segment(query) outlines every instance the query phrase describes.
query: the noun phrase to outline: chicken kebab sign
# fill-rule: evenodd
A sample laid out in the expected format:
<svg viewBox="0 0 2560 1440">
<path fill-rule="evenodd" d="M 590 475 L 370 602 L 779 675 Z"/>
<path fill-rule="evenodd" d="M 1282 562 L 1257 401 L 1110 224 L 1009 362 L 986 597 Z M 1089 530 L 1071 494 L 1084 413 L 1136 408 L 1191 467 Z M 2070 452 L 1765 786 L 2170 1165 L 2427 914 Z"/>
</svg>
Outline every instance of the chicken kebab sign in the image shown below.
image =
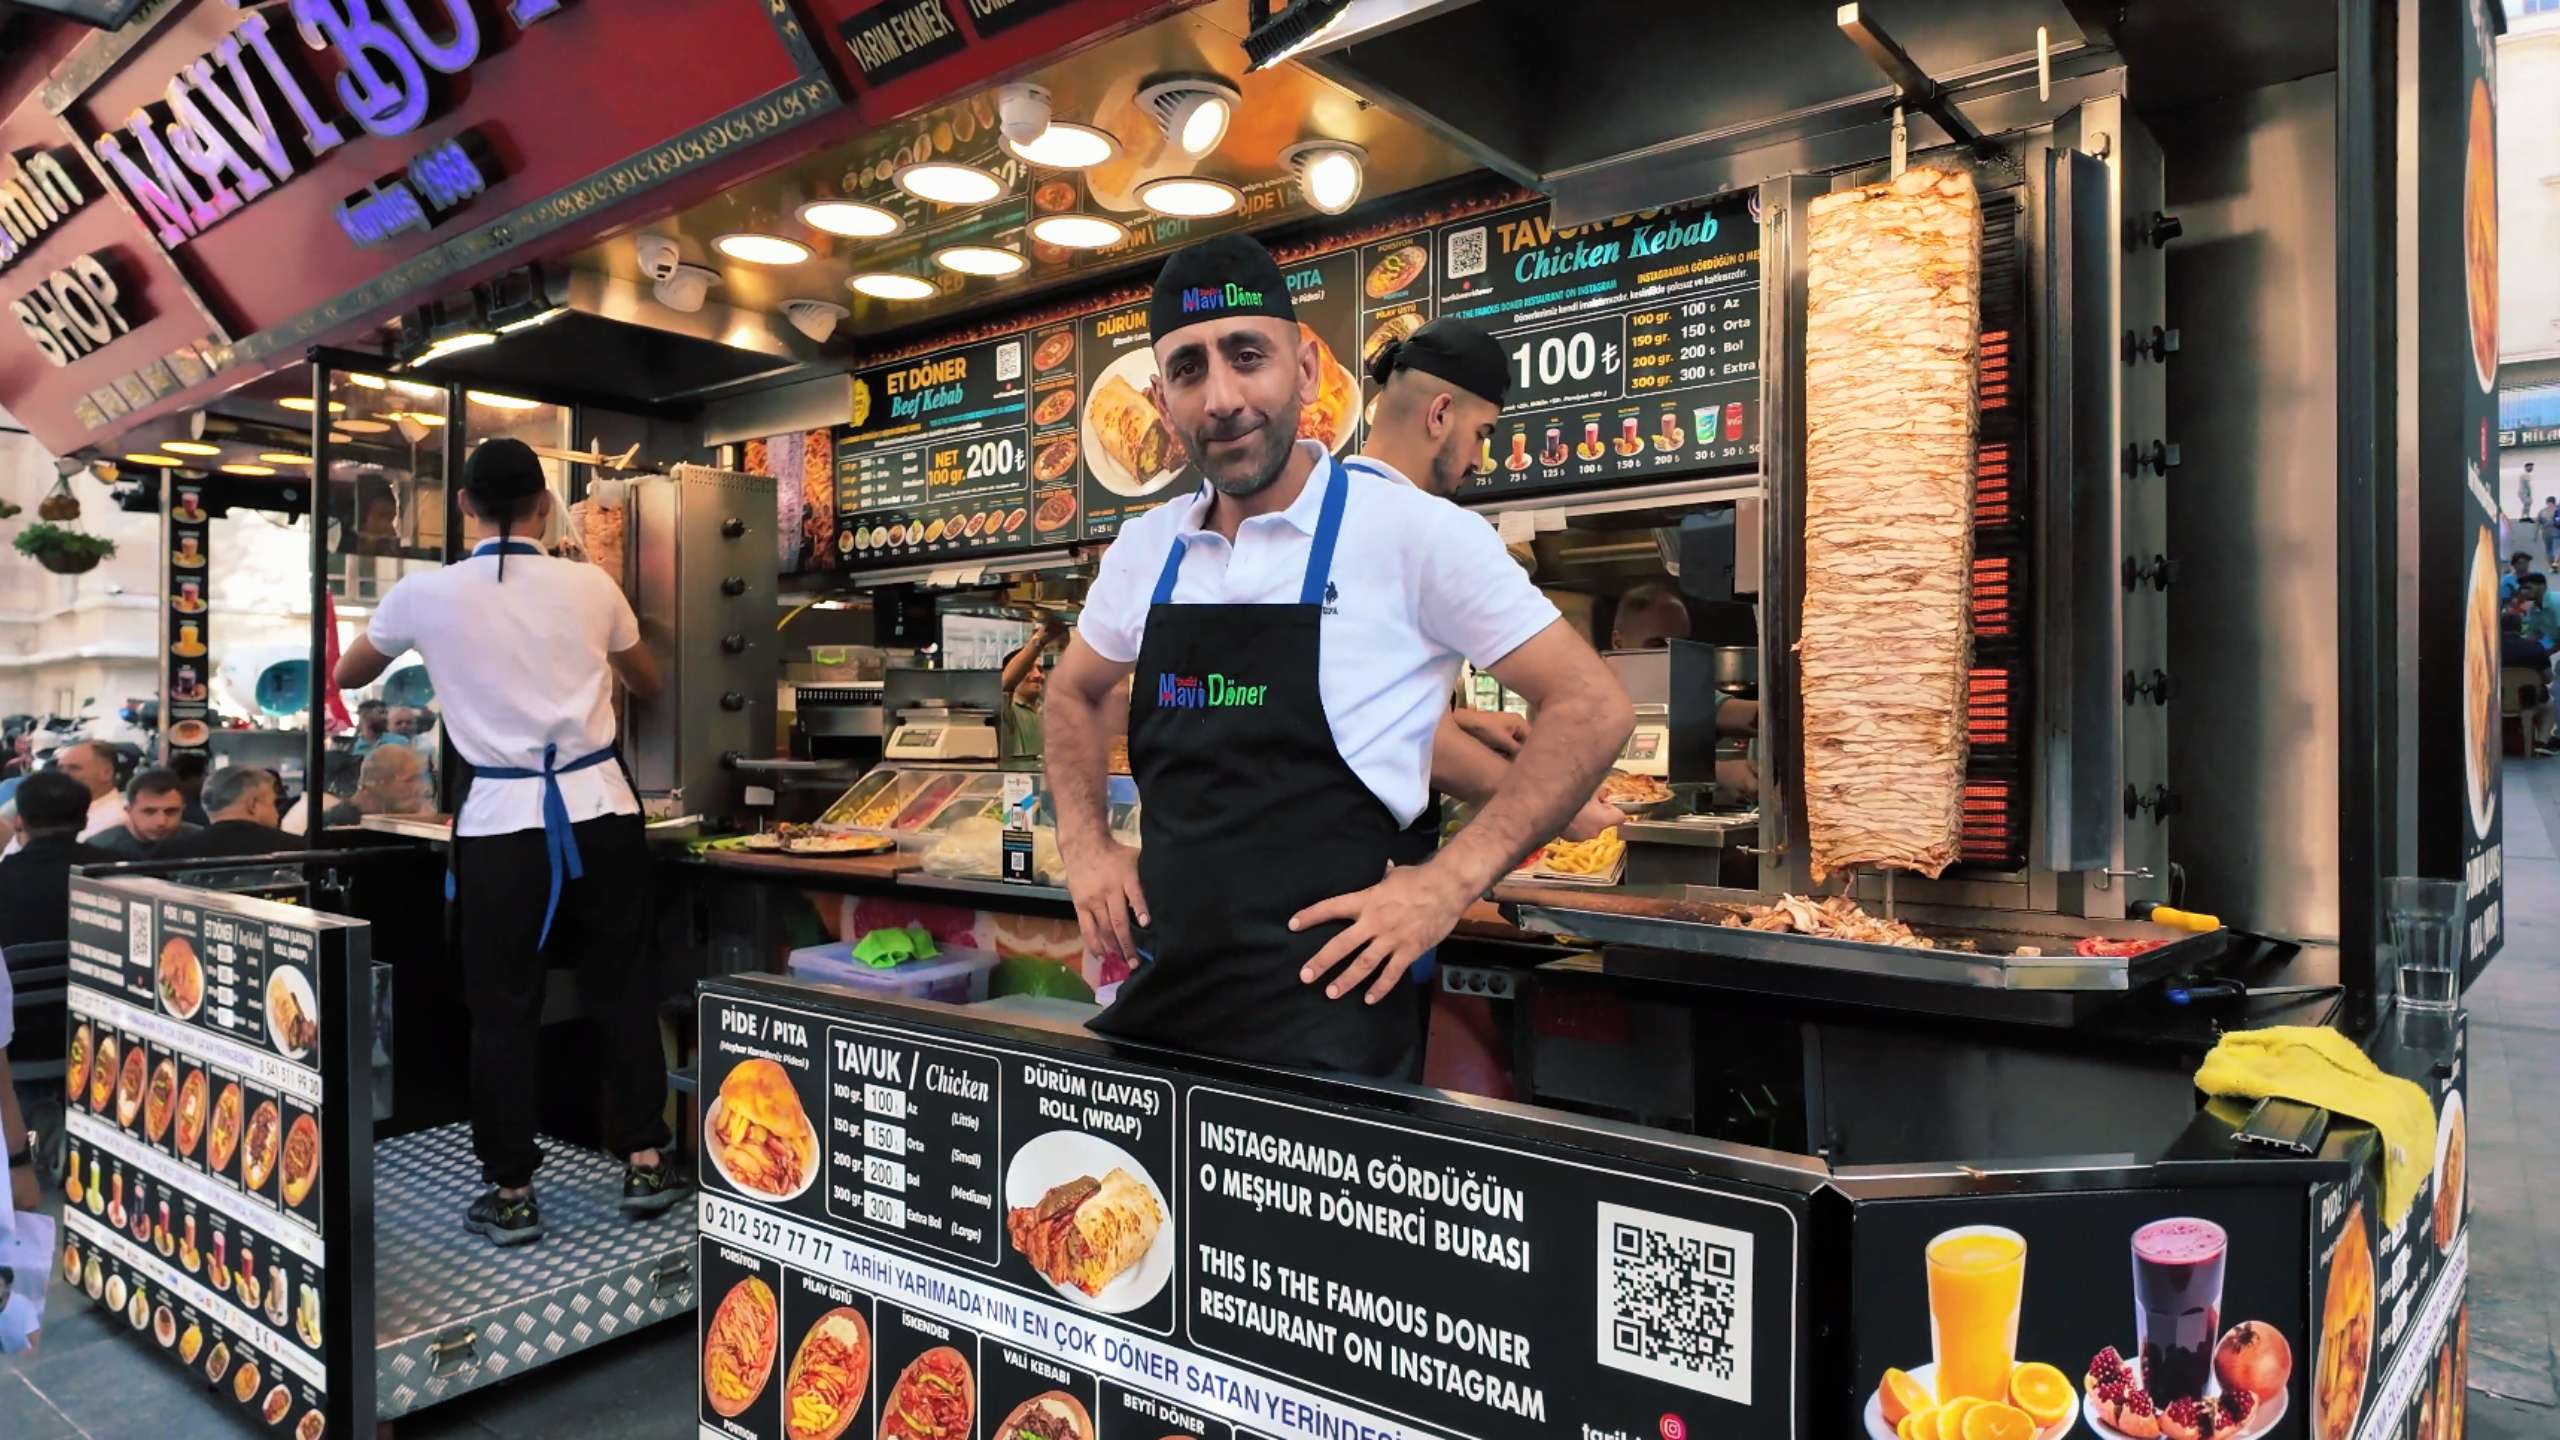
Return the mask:
<svg viewBox="0 0 2560 1440">
<path fill-rule="evenodd" d="M 1665 1416 L 1739 1437 L 1798 1433 L 1793 1308 L 1797 1207 L 1535 1154 L 1516 1138 L 1470 1140 L 1250 1086 L 1214 1087 L 1181 1070 L 1118 1062 L 1098 1040 L 954 1021 L 758 979 L 707 985 L 701 1006 L 707 1159 L 700 1208 L 704 1292 L 702 1428 L 734 1440 L 832 1440 L 867 1413 L 880 1440 L 1334 1440 L 1525 1440 L 1572 1433 L 1652 1433 Z"/>
</svg>

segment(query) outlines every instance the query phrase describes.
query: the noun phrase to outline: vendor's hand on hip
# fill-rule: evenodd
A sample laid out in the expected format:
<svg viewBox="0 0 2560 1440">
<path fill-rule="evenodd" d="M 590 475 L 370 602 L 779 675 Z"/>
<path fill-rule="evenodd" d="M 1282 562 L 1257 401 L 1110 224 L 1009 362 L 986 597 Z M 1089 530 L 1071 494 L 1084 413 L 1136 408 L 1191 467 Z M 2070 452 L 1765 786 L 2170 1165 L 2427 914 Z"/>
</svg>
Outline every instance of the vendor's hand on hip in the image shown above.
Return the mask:
<svg viewBox="0 0 2560 1440">
<path fill-rule="evenodd" d="M 1124 963 L 1138 955 L 1136 929 L 1152 923 L 1139 879 L 1137 850 L 1115 841 L 1105 840 L 1065 856 L 1069 891 L 1077 914 L 1083 942 L 1089 952 Z"/>
<path fill-rule="evenodd" d="M 1325 983 L 1328 998 L 1342 998 L 1367 981 L 1366 1003 L 1375 1004 L 1390 996 L 1406 970 L 1448 936 L 1471 898 L 1426 866 L 1392 868 L 1378 885 L 1323 901 L 1293 915 L 1289 928 L 1295 933 L 1330 921 L 1348 923 L 1301 968 L 1301 983 Z"/>
</svg>

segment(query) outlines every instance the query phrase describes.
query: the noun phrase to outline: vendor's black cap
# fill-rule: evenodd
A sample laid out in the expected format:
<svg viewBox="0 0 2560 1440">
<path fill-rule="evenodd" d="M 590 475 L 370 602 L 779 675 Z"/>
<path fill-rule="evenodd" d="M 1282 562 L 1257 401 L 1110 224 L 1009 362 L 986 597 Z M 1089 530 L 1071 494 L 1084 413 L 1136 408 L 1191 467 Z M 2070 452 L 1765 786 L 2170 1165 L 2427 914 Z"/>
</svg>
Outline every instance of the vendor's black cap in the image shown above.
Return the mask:
<svg viewBox="0 0 2560 1440">
<path fill-rule="evenodd" d="M 1266 249 L 1249 235 L 1227 233 L 1185 247 L 1167 260 L 1156 282 L 1148 312 L 1150 339 L 1159 343 L 1189 324 L 1258 315 L 1295 323 L 1297 317 L 1282 274 Z"/>
<path fill-rule="evenodd" d="M 1497 341 L 1484 328 L 1460 319 L 1446 318 L 1430 322 L 1402 342 L 1389 342 L 1370 363 L 1371 380 L 1383 386 L 1396 372 L 1410 370 L 1435 376 L 1500 408 L 1507 395 L 1510 367 Z"/>
<path fill-rule="evenodd" d="M 478 444 L 466 461 L 462 486 L 483 501 L 500 502 L 520 500 L 542 490 L 547 482 L 538 457 L 525 442 L 501 436 Z"/>
</svg>

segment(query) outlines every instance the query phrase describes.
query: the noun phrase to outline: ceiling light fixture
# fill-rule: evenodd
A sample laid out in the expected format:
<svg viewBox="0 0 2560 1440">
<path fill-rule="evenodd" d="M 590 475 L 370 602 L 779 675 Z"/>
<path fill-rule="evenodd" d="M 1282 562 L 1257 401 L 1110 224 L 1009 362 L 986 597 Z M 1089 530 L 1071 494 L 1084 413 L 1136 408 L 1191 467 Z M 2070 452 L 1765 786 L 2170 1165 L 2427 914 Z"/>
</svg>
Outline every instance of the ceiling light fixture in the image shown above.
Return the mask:
<svg viewBox="0 0 2560 1440">
<path fill-rule="evenodd" d="M 382 420 L 349 418 L 338 422 L 339 428 L 351 433 L 362 434 L 376 434 L 386 432 L 392 428 L 390 423 Z"/>
<path fill-rule="evenodd" d="M 423 411 L 407 411 L 394 418 L 409 420 L 428 427 L 440 427 L 448 424 L 447 419 L 444 415 Z"/>
<path fill-rule="evenodd" d="M 908 165 L 896 170 L 893 179 L 897 187 L 909 194 L 934 203 L 957 206 L 983 204 L 1004 194 L 1004 184 L 997 176 L 978 167 L 945 161 L 927 161 Z"/>
<path fill-rule="evenodd" d="M 221 446 L 197 440 L 172 439 L 164 442 L 159 448 L 169 453 L 193 456 L 213 456 L 221 454 Z"/>
<path fill-rule="evenodd" d="M 219 468 L 222 473 L 240 476 L 258 477 L 273 476 L 276 472 L 274 467 L 268 465 L 240 462 L 222 464 Z"/>
<path fill-rule="evenodd" d="M 1295 0 L 1251 29 L 1243 42 L 1249 71 L 1258 71 L 1322 48 L 1328 49 L 1411 20 L 1428 7 L 1413 0 Z"/>
<path fill-rule="evenodd" d="M 709 286 L 721 280 L 718 272 L 707 267 L 686 263 L 680 263 L 653 285 L 653 294 L 659 303 L 679 313 L 691 313 L 699 311 L 705 303 Z"/>
<path fill-rule="evenodd" d="M 376 390 L 385 389 L 389 383 L 384 377 L 358 372 L 347 372 L 344 377 L 350 383 L 361 388 Z"/>
<path fill-rule="evenodd" d="M 544 402 L 493 392 L 473 390 L 466 392 L 469 402 L 488 408 L 509 411 L 524 411 L 540 408 Z"/>
<path fill-rule="evenodd" d="M 554 307 L 535 315 L 498 326 L 498 333 L 503 335 L 516 333 L 545 324 L 568 313 L 567 307 Z"/>
<path fill-rule="evenodd" d="M 1013 144 L 1028 143 L 1037 139 L 1051 124 L 1052 112 L 1050 92 L 1044 87 L 1030 83 L 1013 83 L 999 87 L 997 100 L 1000 130 L 1006 142 Z"/>
<path fill-rule="evenodd" d="M 1237 188 L 1219 181 L 1193 176 L 1170 176 L 1148 181 L 1137 188 L 1137 197 L 1146 208 L 1160 215 L 1183 218 L 1205 218 L 1229 213 L 1241 205 L 1242 195 Z"/>
<path fill-rule="evenodd" d="M 291 452 L 275 451 L 268 451 L 257 454 L 260 461 L 280 465 L 308 466 L 313 462 L 310 456 Z"/>
<path fill-rule="evenodd" d="M 311 397 L 300 395 L 282 397 L 276 402 L 280 408 L 301 413 L 312 413 L 315 407 Z M 332 400 L 328 402 L 328 411 L 333 414 L 343 413 L 348 407 L 342 402 Z"/>
<path fill-rule="evenodd" d="M 897 301 L 912 301 L 930 298 L 938 292 L 931 281 L 916 276 L 891 272 L 872 272 L 853 276 L 847 283 L 850 289 L 872 298 Z"/>
<path fill-rule="evenodd" d="M 1318 139 L 1295 144 L 1281 151 L 1280 161 L 1292 171 L 1309 206 L 1327 215 L 1341 214 L 1357 202 L 1364 184 L 1367 153 L 1362 147 L 1345 142 Z"/>
<path fill-rule="evenodd" d="M 800 264 L 809 260 L 813 253 L 809 246 L 785 237 L 759 232 L 733 232 L 719 235 L 713 242 L 713 248 L 727 258 L 749 264 L 773 266 Z"/>
<path fill-rule="evenodd" d="M 1086 169 L 1104 164 L 1118 156 L 1121 148 L 1116 138 L 1104 130 L 1086 125 L 1066 123 L 1053 123 L 1028 142 L 1017 142 L 1009 138 L 1003 143 L 1010 153 L 1027 163 L 1040 168 L 1062 170 Z"/>
<path fill-rule="evenodd" d="M 1031 235 L 1037 240 L 1066 249 L 1099 249 L 1119 243 L 1127 237 L 1127 229 L 1118 222 L 1101 216 L 1077 213 L 1061 213 L 1044 216 L 1034 221 L 1029 228 Z"/>
<path fill-rule="evenodd" d="M 828 234 L 849 238 L 879 238 L 897 233 L 905 224 L 895 213 L 876 205 L 845 199 L 827 199 L 809 202 L 798 208 L 797 217 L 802 224 Z"/>
<path fill-rule="evenodd" d="M 467 331 L 435 339 L 416 359 L 416 363 L 428 363 L 462 352 L 495 344 L 497 337 L 493 331 Z"/>
<path fill-rule="evenodd" d="M 1017 251 L 981 245 L 954 245 L 937 250 L 931 257 L 937 266 L 965 275 L 984 277 L 1012 276 L 1027 267 L 1028 260 Z"/>
<path fill-rule="evenodd" d="M 1213 75 L 1171 75 L 1152 78 L 1136 93 L 1136 104 L 1155 117 L 1168 140 L 1185 156 L 1198 157 L 1214 151 L 1223 139 L 1242 97 L 1235 85 Z"/>
<path fill-rule="evenodd" d="M 183 463 L 175 457 L 154 452 L 128 452 L 122 457 L 125 461 L 136 464 L 174 468 Z"/>
<path fill-rule="evenodd" d="M 440 399 L 446 395 L 445 387 L 409 380 L 392 379 L 388 382 L 389 388 L 416 398 Z"/>
</svg>

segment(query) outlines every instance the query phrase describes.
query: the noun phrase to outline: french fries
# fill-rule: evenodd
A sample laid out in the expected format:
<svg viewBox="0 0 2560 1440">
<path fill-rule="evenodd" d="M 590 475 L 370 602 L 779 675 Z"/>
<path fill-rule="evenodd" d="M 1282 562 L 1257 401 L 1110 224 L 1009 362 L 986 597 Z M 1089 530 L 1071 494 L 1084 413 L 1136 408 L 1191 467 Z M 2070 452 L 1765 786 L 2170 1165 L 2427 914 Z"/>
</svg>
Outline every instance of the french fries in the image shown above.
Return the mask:
<svg viewBox="0 0 2560 1440">
<path fill-rule="evenodd" d="M 1544 849 L 1539 868 L 1558 874 L 1581 876 L 1601 875 L 1610 872 L 1624 856 L 1625 845 L 1614 825 L 1588 840 L 1578 842 L 1552 841 Z"/>
</svg>

